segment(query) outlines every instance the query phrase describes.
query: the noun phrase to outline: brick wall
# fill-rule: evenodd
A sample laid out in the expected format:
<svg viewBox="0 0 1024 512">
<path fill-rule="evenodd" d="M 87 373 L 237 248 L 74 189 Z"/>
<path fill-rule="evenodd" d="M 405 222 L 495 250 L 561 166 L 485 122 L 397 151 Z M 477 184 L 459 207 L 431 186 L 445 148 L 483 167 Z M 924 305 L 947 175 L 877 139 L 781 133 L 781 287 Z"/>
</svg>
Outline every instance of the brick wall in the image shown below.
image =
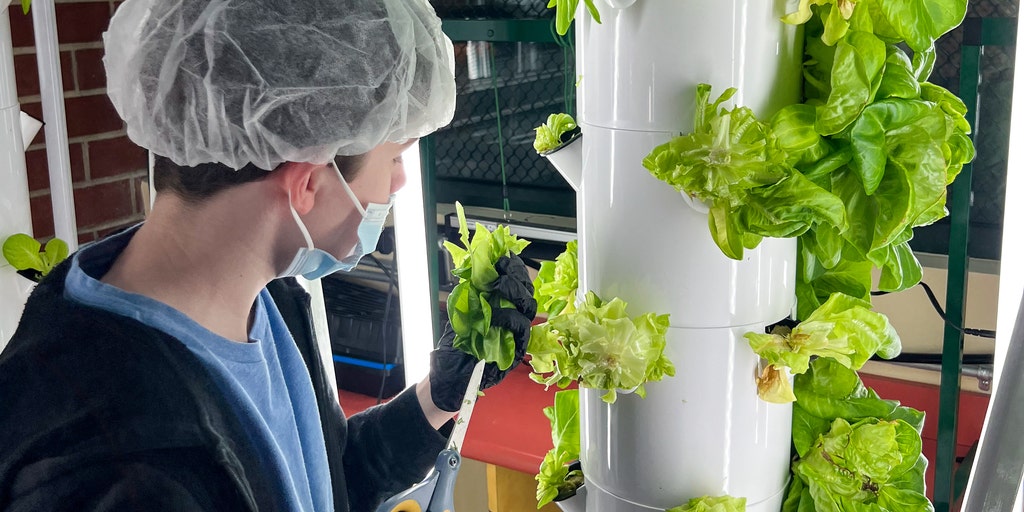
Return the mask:
<svg viewBox="0 0 1024 512">
<path fill-rule="evenodd" d="M 102 36 L 118 1 L 56 0 L 56 10 L 69 144 L 70 162 L 80 243 L 91 241 L 121 227 L 138 222 L 143 217 L 142 188 L 146 182 L 147 156 L 144 150 L 136 146 L 127 138 L 124 125 L 106 95 Z M 19 99 L 24 111 L 38 119 L 42 118 L 31 15 L 22 15 L 19 2 L 9 10 Z M 50 238 L 54 234 L 44 136 L 42 129 L 26 153 L 34 233 L 37 238 Z"/>
</svg>

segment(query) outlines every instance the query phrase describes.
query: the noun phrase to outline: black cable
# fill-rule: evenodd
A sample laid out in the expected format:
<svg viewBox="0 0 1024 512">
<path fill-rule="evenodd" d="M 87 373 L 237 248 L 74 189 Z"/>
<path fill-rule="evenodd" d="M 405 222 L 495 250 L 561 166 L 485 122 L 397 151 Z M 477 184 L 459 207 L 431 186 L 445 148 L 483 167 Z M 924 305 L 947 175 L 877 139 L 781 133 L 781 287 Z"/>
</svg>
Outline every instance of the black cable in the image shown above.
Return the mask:
<svg viewBox="0 0 1024 512">
<path fill-rule="evenodd" d="M 932 364 L 942 364 L 942 353 L 902 353 L 891 359 L 884 359 L 876 355 L 871 358 L 876 361 L 909 363 Z M 994 356 L 990 354 L 963 354 L 962 361 L 963 365 L 989 365 L 994 364 Z"/>
<path fill-rule="evenodd" d="M 381 330 L 382 358 L 382 373 L 381 380 L 376 402 L 378 405 L 382 403 L 385 386 L 389 371 L 387 367 L 387 338 L 389 318 L 395 282 L 391 280 L 388 287 L 387 297 L 385 303 L 384 313 Z M 373 258 L 375 262 L 377 258 Z"/>
<path fill-rule="evenodd" d="M 367 254 L 366 257 L 373 261 L 377 267 L 381 269 L 389 280 L 390 284 L 388 285 L 398 288 L 398 283 L 392 272 L 387 267 L 383 265 L 381 261 L 372 254 Z"/>
<path fill-rule="evenodd" d="M 924 290 L 927 295 L 932 306 L 945 323 L 963 334 L 979 337 L 994 339 L 997 333 L 993 330 L 969 328 L 960 327 L 951 322 L 947 317 L 946 314 L 933 291 L 924 281 L 918 283 Z M 869 294 L 876 296 L 886 295 L 893 292 L 883 291 L 873 291 Z"/>
</svg>

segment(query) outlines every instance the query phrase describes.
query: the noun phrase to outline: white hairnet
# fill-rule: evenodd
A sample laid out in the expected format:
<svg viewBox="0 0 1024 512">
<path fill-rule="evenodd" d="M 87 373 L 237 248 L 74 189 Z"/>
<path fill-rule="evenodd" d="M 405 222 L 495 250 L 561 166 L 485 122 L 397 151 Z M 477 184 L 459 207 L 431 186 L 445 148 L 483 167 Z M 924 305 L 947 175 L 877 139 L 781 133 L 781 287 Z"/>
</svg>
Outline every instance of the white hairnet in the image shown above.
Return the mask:
<svg viewBox="0 0 1024 512">
<path fill-rule="evenodd" d="M 108 93 L 134 142 L 181 165 L 217 162 L 239 170 L 249 163 L 268 170 L 285 161 L 325 163 L 335 156 L 363 154 L 384 141 L 400 141 L 425 135 L 449 123 L 454 114 L 455 92 L 452 44 L 442 32 L 440 21 L 426 0 L 127 0 L 116 12 L 104 37 Z"/>
</svg>

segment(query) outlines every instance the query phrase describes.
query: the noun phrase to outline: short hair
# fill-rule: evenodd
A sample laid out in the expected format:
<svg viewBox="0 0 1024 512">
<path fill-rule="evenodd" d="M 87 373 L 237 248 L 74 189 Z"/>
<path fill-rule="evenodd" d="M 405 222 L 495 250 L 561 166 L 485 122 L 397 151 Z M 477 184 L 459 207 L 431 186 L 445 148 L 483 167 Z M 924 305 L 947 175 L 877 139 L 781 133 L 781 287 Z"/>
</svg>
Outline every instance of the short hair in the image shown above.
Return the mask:
<svg viewBox="0 0 1024 512">
<path fill-rule="evenodd" d="M 217 194 L 232 187 L 265 179 L 272 171 L 264 170 L 250 163 L 238 171 L 219 163 L 206 163 L 193 166 L 182 166 L 165 157 L 156 155 L 153 172 L 153 187 L 158 192 L 171 192 L 189 203 L 196 204 L 202 203 Z M 357 177 L 364 161 L 365 155 L 356 155 L 352 156 L 336 156 L 334 161 L 346 181 L 352 181 Z M 280 164 L 275 170 L 284 165 Z"/>
</svg>

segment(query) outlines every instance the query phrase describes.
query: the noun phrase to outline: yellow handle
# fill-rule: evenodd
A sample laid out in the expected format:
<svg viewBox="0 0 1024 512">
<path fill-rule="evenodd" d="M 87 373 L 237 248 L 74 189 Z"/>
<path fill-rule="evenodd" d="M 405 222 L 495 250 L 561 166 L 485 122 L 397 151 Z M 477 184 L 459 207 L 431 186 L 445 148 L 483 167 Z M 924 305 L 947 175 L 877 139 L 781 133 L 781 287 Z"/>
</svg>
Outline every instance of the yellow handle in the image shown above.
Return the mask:
<svg viewBox="0 0 1024 512">
<path fill-rule="evenodd" d="M 402 502 L 392 509 L 392 512 L 422 512 L 422 508 L 418 502 L 410 499 Z"/>
</svg>

